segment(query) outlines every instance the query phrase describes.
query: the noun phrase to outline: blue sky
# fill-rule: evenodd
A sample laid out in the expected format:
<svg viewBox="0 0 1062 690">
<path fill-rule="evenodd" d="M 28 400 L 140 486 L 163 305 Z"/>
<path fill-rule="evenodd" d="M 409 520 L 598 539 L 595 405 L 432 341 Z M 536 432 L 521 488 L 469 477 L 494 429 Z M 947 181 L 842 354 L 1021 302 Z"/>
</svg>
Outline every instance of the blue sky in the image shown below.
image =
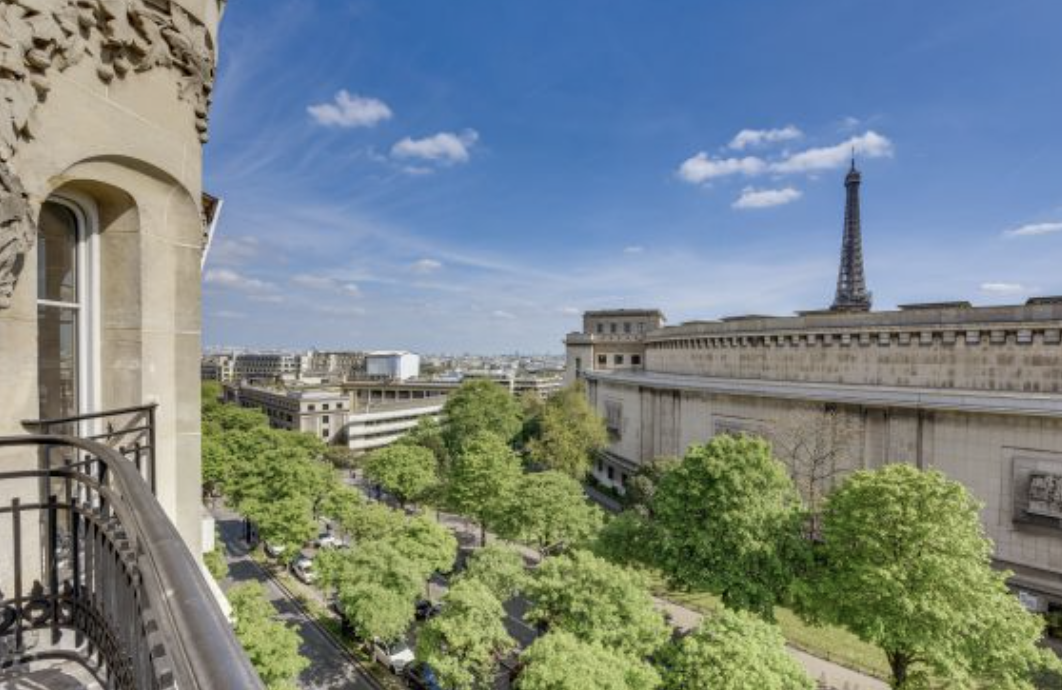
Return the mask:
<svg viewBox="0 0 1062 690">
<path fill-rule="evenodd" d="M 841 233 L 847 151 L 854 145 L 863 175 L 864 254 L 876 309 L 917 301 L 967 299 L 977 304 L 1018 303 L 1033 295 L 1062 294 L 1062 4 L 1054 0 L 784 1 L 470 0 L 239 0 L 226 9 L 205 174 L 207 189 L 225 198 L 224 213 L 204 278 L 204 344 L 270 347 L 406 348 L 424 352 L 560 352 L 564 333 L 578 328 L 582 309 L 659 306 L 672 322 L 748 313 L 777 313 L 827 306 L 832 300 Z"/>
</svg>

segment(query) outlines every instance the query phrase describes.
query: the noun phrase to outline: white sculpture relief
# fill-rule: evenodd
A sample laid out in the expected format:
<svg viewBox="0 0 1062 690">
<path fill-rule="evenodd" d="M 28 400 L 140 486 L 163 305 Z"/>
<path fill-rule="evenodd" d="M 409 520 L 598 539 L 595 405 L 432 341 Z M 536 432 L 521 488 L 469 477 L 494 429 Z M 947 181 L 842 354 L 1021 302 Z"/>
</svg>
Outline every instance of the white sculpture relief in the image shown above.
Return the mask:
<svg viewBox="0 0 1062 690">
<path fill-rule="evenodd" d="M 97 76 L 106 83 L 158 67 L 173 69 L 180 74 L 177 97 L 192 104 L 199 140 L 206 142 L 208 109 L 214 77 L 214 49 L 207 29 L 184 9 L 169 0 L 0 0 L 0 195 L 0 309 L 8 307 L 25 255 L 35 240 L 34 211 L 16 174 L 8 164 L 21 142 L 33 138 L 33 116 L 37 107 L 45 102 L 50 86 L 49 73 L 62 71 L 87 56 L 95 60 Z"/>
</svg>

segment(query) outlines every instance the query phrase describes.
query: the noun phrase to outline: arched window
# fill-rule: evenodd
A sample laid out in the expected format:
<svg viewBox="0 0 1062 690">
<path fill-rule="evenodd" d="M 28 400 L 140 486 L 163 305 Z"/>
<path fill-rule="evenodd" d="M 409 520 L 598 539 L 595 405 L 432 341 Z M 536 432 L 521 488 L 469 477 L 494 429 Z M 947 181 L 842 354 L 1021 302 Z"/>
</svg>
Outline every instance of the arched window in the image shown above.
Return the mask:
<svg viewBox="0 0 1062 690">
<path fill-rule="evenodd" d="M 98 284 L 95 256 L 96 240 L 81 205 L 55 197 L 43 204 L 38 224 L 37 258 L 38 356 L 38 382 L 41 419 L 71 416 L 93 411 L 98 389 L 95 378 L 98 341 L 96 324 Z"/>
</svg>

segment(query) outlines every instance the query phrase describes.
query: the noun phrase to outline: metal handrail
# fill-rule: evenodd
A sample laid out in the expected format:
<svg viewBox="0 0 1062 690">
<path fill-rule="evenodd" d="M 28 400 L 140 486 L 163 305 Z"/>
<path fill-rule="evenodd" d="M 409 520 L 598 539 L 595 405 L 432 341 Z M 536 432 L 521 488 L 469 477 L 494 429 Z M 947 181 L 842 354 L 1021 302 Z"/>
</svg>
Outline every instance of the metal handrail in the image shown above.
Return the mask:
<svg viewBox="0 0 1062 690">
<path fill-rule="evenodd" d="M 23 420 L 22 424 L 26 426 L 48 426 L 58 424 L 64 424 L 125 414 L 131 414 L 158 409 L 158 403 L 149 403 L 144 405 L 131 406 L 120 408 L 104 410 L 93 413 L 88 413 L 65 417 L 34 420 Z"/>
<path fill-rule="evenodd" d="M 151 659 L 163 657 L 172 675 L 172 686 L 185 690 L 244 689 L 255 690 L 264 688 L 216 601 L 194 557 L 134 466 L 113 449 L 97 442 L 69 436 L 49 435 L 29 435 L 16 437 L 0 437 L 0 448 L 31 445 L 44 448 L 55 447 L 73 448 L 93 456 L 101 465 L 97 477 L 109 511 L 113 512 L 132 553 L 132 565 L 138 576 L 131 585 L 142 588 L 138 594 L 151 614 L 152 635 L 160 639 L 161 649 L 150 649 Z M 70 473 L 68 468 L 37 470 L 39 476 L 57 478 Z"/>
</svg>

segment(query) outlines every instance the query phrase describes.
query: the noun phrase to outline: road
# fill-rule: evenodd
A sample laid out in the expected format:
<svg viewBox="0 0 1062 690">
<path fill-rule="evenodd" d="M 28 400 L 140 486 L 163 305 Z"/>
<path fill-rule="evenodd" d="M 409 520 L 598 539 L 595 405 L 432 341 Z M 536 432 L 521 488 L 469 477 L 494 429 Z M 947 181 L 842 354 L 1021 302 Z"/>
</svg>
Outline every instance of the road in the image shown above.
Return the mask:
<svg viewBox="0 0 1062 690">
<path fill-rule="evenodd" d="M 310 661 L 310 665 L 302 672 L 297 680 L 298 687 L 303 690 L 376 690 L 379 686 L 370 680 L 340 648 L 288 598 L 287 594 L 277 586 L 249 556 L 246 544 L 243 540 L 243 523 L 239 515 L 224 509 L 216 509 L 214 513 L 221 539 L 225 546 L 229 569 L 229 575 L 221 585 L 226 590 L 234 584 L 252 581 L 260 582 L 265 588 L 269 599 L 278 612 L 280 619 L 294 626 L 302 641 L 300 652 Z"/>
</svg>

